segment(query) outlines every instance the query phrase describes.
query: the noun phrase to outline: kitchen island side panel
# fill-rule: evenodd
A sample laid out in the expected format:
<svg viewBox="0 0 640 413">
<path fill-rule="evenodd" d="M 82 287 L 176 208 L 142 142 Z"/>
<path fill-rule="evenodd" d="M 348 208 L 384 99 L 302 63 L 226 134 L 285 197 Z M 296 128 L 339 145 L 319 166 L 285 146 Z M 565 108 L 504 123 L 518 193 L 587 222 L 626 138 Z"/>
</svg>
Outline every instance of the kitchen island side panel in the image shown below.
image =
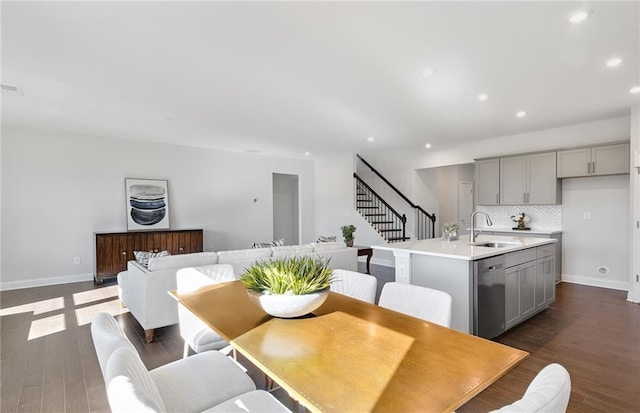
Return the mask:
<svg viewBox="0 0 640 413">
<path fill-rule="evenodd" d="M 472 334 L 473 330 L 473 261 L 452 259 L 418 254 L 411 254 L 411 284 L 435 289 L 447 292 L 452 298 L 452 319 L 451 328 L 466 333 Z"/>
</svg>

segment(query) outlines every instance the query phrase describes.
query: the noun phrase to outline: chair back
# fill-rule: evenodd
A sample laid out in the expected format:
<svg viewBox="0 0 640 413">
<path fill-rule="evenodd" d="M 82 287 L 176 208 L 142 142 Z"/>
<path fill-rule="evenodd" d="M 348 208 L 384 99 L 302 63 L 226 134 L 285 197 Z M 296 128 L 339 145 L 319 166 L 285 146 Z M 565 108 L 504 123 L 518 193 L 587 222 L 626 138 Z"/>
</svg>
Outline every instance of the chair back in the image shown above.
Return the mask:
<svg viewBox="0 0 640 413">
<path fill-rule="evenodd" d="M 513 403 L 491 413 L 509 413 L 522 412 L 535 413 L 561 413 L 566 412 L 571 392 L 571 385 L 570 376 L 567 370 L 561 365 L 556 363 L 552 363 L 543 368 L 536 376 L 530 384 L 522 398 Z"/>
<path fill-rule="evenodd" d="M 414 285 L 394 282 L 388 282 L 383 286 L 379 302 L 380 306 L 447 327 L 450 327 L 451 322 L 452 304 L 452 298 L 448 293 L 438 290 Z"/>
<path fill-rule="evenodd" d="M 115 350 L 109 359 L 105 379 L 108 400 L 112 413 L 147 412 L 165 412 L 166 408 L 155 383 L 136 351 L 132 348 L 122 347 Z"/>
<path fill-rule="evenodd" d="M 330 286 L 330 290 L 357 299 L 371 303 L 375 303 L 375 299 L 377 284 L 377 279 L 373 276 L 352 271 L 340 269 L 336 269 L 333 271 L 335 279 Z"/>
<path fill-rule="evenodd" d="M 91 325 L 91 332 L 96 353 L 101 370 L 104 378 L 106 373 L 107 365 L 109 359 L 115 350 L 122 347 L 134 348 L 115 318 L 109 314 L 104 312 L 100 312 L 93 317 Z"/>
</svg>

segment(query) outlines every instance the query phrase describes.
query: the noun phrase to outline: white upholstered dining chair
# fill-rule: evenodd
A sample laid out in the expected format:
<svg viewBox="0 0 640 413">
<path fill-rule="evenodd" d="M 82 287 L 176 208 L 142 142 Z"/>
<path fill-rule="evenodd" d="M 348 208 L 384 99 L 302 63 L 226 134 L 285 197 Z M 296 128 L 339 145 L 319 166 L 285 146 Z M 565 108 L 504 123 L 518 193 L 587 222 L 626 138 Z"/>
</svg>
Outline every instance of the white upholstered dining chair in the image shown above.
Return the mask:
<svg viewBox="0 0 640 413">
<path fill-rule="evenodd" d="M 414 285 L 394 282 L 387 282 L 382 289 L 378 305 L 393 310 L 447 327 L 450 327 L 451 322 L 452 304 L 452 298 L 448 293 L 438 290 Z"/>
<path fill-rule="evenodd" d="M 200 412 L 204 411 L 251 412 L 291 412 L 267 392 L 257 390 L 252 380 L 229 358 L 217 351 L 209 351 L 176 361 L 148 371 L 132 344 L 124 334 L 113 317 L 105 313 L 100 313 L 95 316 L 91 326 L 92 337 L 105 382 L 108 401 L 112 412 Z"/>
<path fill-rule="evenodd" d="M 333 271 L 334 279 L 330 286 L 330 290 L 354 298 L 371 303 L 375 303 L 375 299 L 377 284 L 377 279 L 373 276 L 352 271 L 340 269 L 336 269 Z"/>
<path fill-rule="evenodd" d="M 183 357 L 188 357 L 190 349 L 196 353 L 201 353 L 205 351 L 216 350 L 224 350 L 227 354 L 229 349 L 229 343 L 225 340 L 191 312 L 182 305 L 178 303 L 178 314 L 180 335 L 184 340 L 184 346 Z M 178 270 L 176 274 L 177 288 L 177 293 L 185 293 L 194 292 L 203 287 L 219 283 L 233 281 L 237 279 L 235 275 L 233 267 L 229 264 L 214 264 L 200 267 L 189 267 Z"/>
<path fill-rule="evenodd" d="M 490 413 L 562 413 L 566 412 L 571 392 L 571 382 L 569 372 L 561 365 L 553 362 L 542 369 L 531 382 L 522 398 L 515 402 Z"/>
</svg>

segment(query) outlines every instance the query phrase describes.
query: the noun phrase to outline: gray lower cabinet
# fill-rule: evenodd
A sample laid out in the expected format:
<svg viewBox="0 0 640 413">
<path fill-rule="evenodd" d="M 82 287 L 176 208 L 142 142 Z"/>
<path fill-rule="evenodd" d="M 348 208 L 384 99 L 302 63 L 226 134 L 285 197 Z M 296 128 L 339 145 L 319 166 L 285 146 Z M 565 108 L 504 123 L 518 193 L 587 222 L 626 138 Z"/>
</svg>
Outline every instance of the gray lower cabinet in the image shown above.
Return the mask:
<svg viewBox="0 0 640 413">
<path fill-rule="evenodd" d="M 535 285 L 536 265 L 535 260 L 508 268 L 505 270 L 505 289 L 506 293 L 505 310 L 505 326 L 507 329 L 514 326 L 524 319 L 533 314 L 535 310 Z"/>
<path fill-rule="evenodd" d="M 508 329 L 516 325 L 545 308 L 555 300 L 555 248 L 552 244 L 510 253 L 505 255 L 505 328 Z"/>
<path fill-rule="evenodd" d="M 561 269 L 562 259 L 562 233 L 544 234 L 523 234 L 523 232 L 519 232 L 517 236 L 525 236 L 531 238 L 552 238 L 558 241 L 552 245 L 555 251 L 553 274 L 556 283 L 559 283 L 561 280 L 562 268 Z M 497 231 L 482 231 L 483 234 L 491 235 L 512 236 L 517 233 L 509 231 L 503 231 L 505 232 Z M 551 248 L 551 246 L 546 246 L 546 248 Z"/>
</svg>

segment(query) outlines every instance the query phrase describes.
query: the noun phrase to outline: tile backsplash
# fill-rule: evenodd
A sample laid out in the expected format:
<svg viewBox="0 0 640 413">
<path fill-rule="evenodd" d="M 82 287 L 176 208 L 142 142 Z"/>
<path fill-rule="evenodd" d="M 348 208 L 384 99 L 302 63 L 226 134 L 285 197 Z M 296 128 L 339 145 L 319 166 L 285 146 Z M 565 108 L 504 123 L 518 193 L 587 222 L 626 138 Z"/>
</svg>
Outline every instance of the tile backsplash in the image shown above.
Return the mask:
<svg viewBox="0 0 640 413">
<path fill-rule="evenodd" d="M 486 211 L 492 219 L 494 228 L 513 228 L 516 224 L 509 218 L 514 215 L 523 212 L 532 219 L 529 225 L 532 229 L 541 230 L 562 230 L 562 205 L 515 205 L 511 206 L 477 206 L 477 209 L 482 209 Z M 488 228 L 482 216 L 476 216 L 477 228 Z"/>
</svg>

